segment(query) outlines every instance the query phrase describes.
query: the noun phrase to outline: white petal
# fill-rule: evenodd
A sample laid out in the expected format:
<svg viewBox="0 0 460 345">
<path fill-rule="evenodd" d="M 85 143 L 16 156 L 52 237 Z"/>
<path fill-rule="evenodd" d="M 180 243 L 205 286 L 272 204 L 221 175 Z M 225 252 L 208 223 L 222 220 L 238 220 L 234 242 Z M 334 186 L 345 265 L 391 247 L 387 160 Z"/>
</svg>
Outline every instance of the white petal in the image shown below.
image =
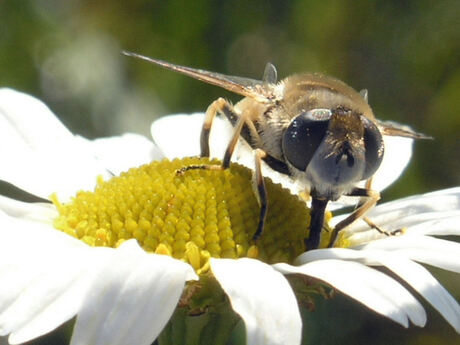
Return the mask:
<svg viewBox="0 0 460 345">
<path fill-rule="evenodd" d="M 37 337 L 54 329 L 80 312 L 74 337 L 77 344 L 81 338 L 83 343 L 97 343 L 85 339 L 97 339 L 101 343 L 115 343 L 111 337 L 115 337 L 123 343 L 129 343 L 128 338 L 140 344 L 150 344 L 168 320 L 178 300 L 185 280 L 197 278 L 191 267 L 177 260 L 145 253 L 134 240 L 128 242 L 118 250 L 107 248 L 90 248 L 82 242 L 51 228 L 44 224 L 10 217 L 0 212 L 0 310 L 0 335 L 11 334 L 9 339 L 11 343 L 20 343 Z M 136 326 L 127 330 L 120 326 L 120 316 L 119 312 L 123 313 L 124 323 L 135 322 Z M 109 296 L 118 296 L 117 300 L 111 301 Z M 87 324 L 96 323 L 95 330 Z"/>
<path fill-rule="evenodd" d="M 34 220 L 51 224 L 53 219 L 58 215 L 58 213 L 54 205 L 50 203 L 33 203 L 23 202 L 6 197 L 0 195 L 0 209 L 11 217 L 22 218 L 30 220 Z"/>
<path fill-rule="evenodd" d="M 429 234 L 442 235 L 460 235 L 460 227 L 454 225 L 460 214 L 460 188 L 453 188 L 430 193 L 413 196 L 381 204 L 371 210 L 367 215 L 373 222 L 386 230 L 390 231 L 406 227 L 408 228 L 407 233 Z M 358 222 L 343 231 L 350 233 L 357 233 L 369 230 L 369 226 L 363 222 Z M 332 218 L 331 225 L 335 225 L 347 216 L 347 214 Z M 412 227 L 417 226 L 416 232 Z M 418 232 L 419 229 L 423 229 L 423 232 Z"/>
<path fill-rule="evenodd" d="M 92 344 L 96 345 L 109 344 L 129 344 L 148 345 L 154 341 L 169 320 L 178 302 L 186 280 L 198 279 L 191 266 L 166 256 L 145 253 L 137 244 L 136 240 L 131 240 L 122 245 L 109 263 L 100 268 L 100 278 L 95 280 L 90 288 L 78 315 L 71 342 L 72 345 Z"/>
<path fill-rule="evenodd" d="M 383 254 L 388 256 L 383 256 L 380 259 L 382 264 L 389 268 L 408 283 L 434 307 L 459 334 L 460 332 L 460 307 L 457 302 L 449 293 L 431 274 L 431 273 L 422 266 L 410 260 L 405 259 L 396 255 L 389 256 L 385 253 Z"/>
<path fill-rule="evenodd" d="M 412 152 L 413 139 L 393 136 L 383 136 L 385 150 L 383 160 L 379 168 L 373 176 L 372 187 L 374 189 L 380 191 L 384 189 L 396 181 L 405 169 L 411 158 Z"/>
<path fill-rule="evenodd" d="M 228 259 L 211 259 L 211 267 L 215 276 L 230 299 L 233 309 L 241 316 L 245 323 L 247 334 L 247 344 L 255 345 L 288 344 L 300 344 L 301 336 L 301 319 L 294 293 L 285 278 L 270 266 L 257 260 L 249 259 L 232 260 Z"/>
<path fill-rule="evenodd" d="M 440 211 L 417 214 L 406 217 L 402 216 L 401 218 L 390 221 L 382 226 L 383 220 L 381 223 L 382 218 L 370 218 L 382 228 L 390 232 L 395 230 L 404 229 L 404 236 L 411 235 L 417 236 L 426 235 L 437 235 L 442 236 L 453 235 L 460 236 L 460 229 L 458 225 L 460 222 L 460 210 L 458 211 L 448 211 L 446 212 Z M 369 225 L 359 224 L 353 224 L 349 229 L 345 229 L 344 232 L 349 243 L 349 247 L 355 247 L 375 240 L 387 238 L 388 236 L 380 233 L 374 229 L 369 228 Z"/>
<path fill-rule="evenodd" d="M 11 183 L 24 190 L 47 199 L 54 192 L 59 192 L 60 200 L 65 200 L 80 189 L 91 188 L 95 185 L 97 176 L 107 174 L 104 168 L 80 147 L 74 137 L 42 102 L 28 95 L 9 89 L 0 89 L 0 159 L 3 163 L 0 172 L 0 179 Z"/>
<path fill-rule="evenodd" d="M 44 147 L 54 147 L 57 143 L 66 142 L 72 139 L 73 135 L 54 115 L 46 105 L 37 99 L 29 95 L 11 89 L 3 88 L 0 91 L 0 111 L 4 124 L 9 124 L 15 133 L 6 133 L 6 128 L 2 128 L 2 134 L 8 137 L 12 146 L 19 146 L 34 149 L 40 149 Z M 41 130 L 46 129 L 46 131 Z"/>
<path fill-rule="evenodd" d="M 11 333 L 10 342 L 14 343 L 23 342 L 39 336 L 52 330 L 74 316 L 77 312 L 89 281 L 87 274 L 81 274 L 91 266 L 87 260 L 89 247 L 77 240 L 58 231 L 53 231 L 46 224 L 11 218 L 0 211 L 0 275 L 2 283 L 0 287 L 0 335 Z"/>
<path fill-rule="evenodd" d="M 382 204 L 372 210 L 369 214 L 371 217 L 385 216 L 384 221 L 388 222 L 394 220 L 416 214 L 421 214 L 430 212 L 447 211 L 454 211 L 460 209 L 460 188 L 453 188 L 435 192 L 412 196 L 405 198 Z"/>
<path fill-rule="evenodd" d="M 359 263 L 331 259 L 311 262 L 300 266 L 292 266 L 285 264 L 278 264 L 274 265 L 279 271 L 286 274 L 293 273 L 300 273 L 320 279 L 328 283 L 376 312 L 389 318 L 405 327 L 408 327 L 408 320 L 418 326 L 424 326 L 426 322 L 426 315 L 424 309 L 420 304 L 411 294 L 392 278 L 380 272 Z"/>
<path fill-rule="evenodd" d="M 49 226 L 49 224 L 18 218 L 8 216 L 5 212 L 0 211 L 0 245 L 3 248 L 0 252 L 3 258 L 5 251 L 11 254 L 20 252 L 14 256 L 27 260 L 31 258 L 27 255 L 23 255 L 29 251 L 42 251 L 44 256 L 50 255 L 51 256 L 55 254 L 48 254 L 48 251 L 54 248 L 64 246 L 83 248 L 88 247 L 84 243 Z"/>
<path fill-rule="evenodd" d="M 453 211 L 430 213 L 423 214 L 423 216 L 413 217 L 414 225 L 407 224 L 409 219 L 406 220 L 407 227 L 406 234 L 423 235 L 430 235 L 447 236 L 451 235 L 460 236 L 460 210 L 456 210 L 458 211 Z M 415 223 L 417 217 L 419 220 L 418 223 Z"/>
<path fill-rule="evenodd" d="M 401 235 L 403 236 L 394 236 L 374 241 L 358 247 L 360 249 L 367 249 L 382 250 L 397 254 L 410 259 L 455 272 L 460 273 L 460 243 L 435 238 L 428 236 Z"/>
<path fill-rule="evenodd" d="M 12 332 L 8 340 L 12 343 L 21 343 L 35 338 L 54 329 L 77 314 L 81 305 L 82 301 L 91 281 L 100 277 L 95 275 L 94 264 L 87 259 L 92 258 L 100 264 L 102 260 L 102 255 L 95 256 L 93 252 L 76 251 L 60 255 L 58 259 L 54 258 L 54 263 L 46 262 L 47 266 L 41 269 L 34 265 L 36 274 L 26 287 L 22 287 L 20 295 L 6 310 L 0 319 L 5 328 Z M 104 260 L 108 261 L 107 255 Z"/>
<path fill-rule="evenodd" d="M 438 281 L 422 266 L 392 251 L 364 250 L 357 250 L 341 248 L 331 248 L 329 249 L 324 249 L 308 251 L 297 258 L 296 264 L 303 264 L 318 260 L 335 259 L 359 261 L 368 265 L 383 265 L 391 270 L 410 285 L 432 305 L 452 326 L 458 332 L 460 332 L 460 307 L 458 303 Z"/>
<path fill-rule="evenodd" d="M 113 175 L 118 175 L 122 172 L 141 165 L 150 163 L 151 161 L 163 158 L 162 154 L 156 145 L 142 135 L 129 133 L 118 136 L 91 140 L 81 137 L 77 137 L 83 145 L 87 146 L 89 152 L 93 153 L 95 158 L 103 164 Z"/>
</svg>

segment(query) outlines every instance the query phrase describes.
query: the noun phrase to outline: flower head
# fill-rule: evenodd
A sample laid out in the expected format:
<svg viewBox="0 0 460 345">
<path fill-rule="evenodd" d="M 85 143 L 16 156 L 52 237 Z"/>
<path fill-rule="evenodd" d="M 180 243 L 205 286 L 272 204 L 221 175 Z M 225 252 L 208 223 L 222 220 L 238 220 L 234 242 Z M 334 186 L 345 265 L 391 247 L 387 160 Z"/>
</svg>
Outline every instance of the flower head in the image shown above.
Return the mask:
<svg viewBox="0 0 460 345">
<path fill-rule="evenodd" d="M 374 221 L 388 229 L 407 227 L 403 235 L 387 237 L 366 226 L 355 226 L 342 233 L 338 242 L 343 248 L 318 249 L 303 253 L 302 243 L 308 228 L 308 210 L 303 202 L 275 183 L 268 182 L 271 209 L 264 234 L 254 250 L 250 240 L 257 223 L 258 206 L 250 186 L 250 171 L 236 164 L 224 172 L 194 171 L 178 177 L 175 171 L 182 166 L 194 163 L 195 158 L 167 161 L 160 159 L 196 155 L 198 142 L 199 115 L 167 118 L 153 124 L 153 136 L 160 149 L 146 138 L 133 134 L 91 141 L 71 134 L 54 116 L 44 104 L 30 96 L 7 89 L 0 89 L 0 159 L 5 163 L 0 170 L 0 179 L 52 203 L 26 203 L 0 195 L 0 335 L 9 335 L 9 343 L 22 343 L 50 331 L 77 315 L 71 344 L 149 344 L 159 336 L 174 313 L 175 319 L 179 309 L 190 313 L 215 311 L 227 301 L 245 323 L 248 344 L 300 344 L 301 319 L 294 291 L 285 276 L 295 273 L 312 277 L 341 291 L 381 314 L 407 327 L 409 322 L 422 327 L 426 321 L 426 314 L 420 303 L 401 283 L 372 266 L 385 266 L 419 293 L 460 333 L 460 308 L 457 302 L 418 261 L 460 273 L 459 244 L 432 236 L 460 235 L 457 224 L 460 219 L 460 190 L 456 189 L 405 199 L 377 207 L 369 215 Z M 226 143 L 217 132 L 223 124 L 218 121 L 211 147 L 218 153 Z M 275 174 L 269 176 L 295 191 L 296 185 Z M 250 164 L 242 146 L 236 156 L 241 164 Z M 388 175 L 380 172 L 380 188 L 390 182 Z M 393 169 L 393 178 L 399 174 L 402 169 Z M 426 201 L 436 197 L 435 206 Z M 410 144 L 403 146 L 410 155 L 410 149 Z"/>
</svg>

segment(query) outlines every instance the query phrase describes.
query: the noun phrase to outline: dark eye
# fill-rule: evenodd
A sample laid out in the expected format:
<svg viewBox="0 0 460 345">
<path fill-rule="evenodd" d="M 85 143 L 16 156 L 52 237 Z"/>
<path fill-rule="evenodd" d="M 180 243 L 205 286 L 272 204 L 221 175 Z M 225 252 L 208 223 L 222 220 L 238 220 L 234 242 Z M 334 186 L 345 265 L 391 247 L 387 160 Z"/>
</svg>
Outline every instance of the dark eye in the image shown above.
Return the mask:
<svg viewBox="0 0 460 345">
<path fill-rule="evenodd" d="M 383 158 L 384 150 L 384 146 L 382 136 L 376 125 L 371 121 L 364 117 L 362 117 L 362 121 L 365 129 L 364 134 L 365 156 L 365 161 L 366 161 L 364 174 L 362 179 L 368 179 L 373 175 L 380 165 Z"/>
<path fill-rule="evenodd" d="M 328 127 L 328 123 L 331 113 L 329 109 L 314 109 L 297 116 L 290 124 L 284 133 L 282 146 L 283 152 L 287 160 L 298 170 L 305 171 L 309 163 L 323 139 L 326 133 Z"/>
</svg>

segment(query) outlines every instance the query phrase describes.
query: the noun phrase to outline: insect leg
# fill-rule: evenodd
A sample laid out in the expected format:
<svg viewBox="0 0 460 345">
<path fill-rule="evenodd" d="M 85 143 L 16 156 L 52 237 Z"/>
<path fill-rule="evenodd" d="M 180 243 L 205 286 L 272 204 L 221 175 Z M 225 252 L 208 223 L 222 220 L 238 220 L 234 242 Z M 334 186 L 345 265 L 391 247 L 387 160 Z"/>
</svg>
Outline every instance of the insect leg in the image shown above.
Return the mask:
<svg viewBox="0 0 460 345">
<path fill-rule="evenodd" d="M 354 188 L 353 190 L 345 195 L 349 196 L 366 197 L 367 199 L 364 203 L 360 205 L 357 209 L 346 218 L 337 224 L 333 230 L 329 244 L 329 247 L 332 247 L 336 239 L 339 232 L 345 228 L 350 225 L 358 219 L 362 218 L 367 211 L 374 207 L 380 198 L 380 192 L 363 188 Z"/>
<path fill-rule="evenodd" d="M 209 139 L 211 128 L 215 117 L 217 113 L 222 112 L 224 108 L 230 112 L 234 113 L 233 108 L 228 101 L 223 98 L 219 98 L 213 102 L 206 110 L 205 117 L 202 127 L 200 138 L 201 153 L 201 157 L 210 157 Z"/>
<path fill-rule="evenodd" d="M 200 165 L 189 165 L 177 170 L 175 174 L 181 175 L 190 170 L 200 169 L 205 170 L 222 170 L 227 169 L 230 165 L 230 160 L 240 136 L 241 131 L 245 122 L 246 116 L 243 115 L 239 116 L 231 139 L 226 149 L 223 160 L 221 165 L 204 164 Z M 207 112 L 201 135 L 202 153 L 207 153 L 209 156 L 209 134 L 210 130 L 207 126 L 211 126 L 213 120 L 218 111 L 222 111 L 224 107 L 226 111 L 233 108 L 227 101 L 222 98 L 219 98 L 209 106 Z"/>
<path fill-rule="evenodd" d="M 380 233 L 385 235 L 388 236 L 392 236 L 400 234 L 403 230 L 404 229 L 399 229 L 392 231 L 388 231 L 383 229 L 376 224 L 369 218 L 365 216 L 361 219 L 368 224 L 370 228 L 374 229 Z M 372 183 L 372 177 L 366 181 L 365 188 L 367 189 L 371 189 Z"/>
<path fill-rule="evenodd" d="M 252 180 L 252 184 L 254 192 L 260 207 L 259 221 L 257 229 L 253 236 L 253 241 L 257 241 L 260 237 L 262 235 L 266 219 L 268 207 L 268 197 L 264 179 L 262 174 L 261 167 L 261 160 L 266 154 L 263 150 L 259 149 L 254 150 L 255 167 L 255 171 L 253 171 Z"/>
<path fill-rule="evenodd" d="M 309 237 L 305 240 L 306 250 L 314 249 L 318 248 L 320 240 L 320 236 L 323 226 L 326 207 L 329 200 L 324 198 L 318 198 L 313 193 L 312 197 L 311 212 L 310 211 L 311 217 L 309 235 Z"/>
<path fill-rule="evenodd" d="M 245 124 L 246 117 L 243 113 L 239 118 L 235 127 L 234 130 L 232 137 L 226 149 L 223 160 L 222 165 L 223 168 L 226 169 L 229 167 L 231 158 L 240 137 L 240 134 L 244 124 Z"/>
<path fill-rule="evenodd" d="M 374 229 L 381 234 L 382 234 L 389 237 L 390 236 L 394 236 L 400 234 L 404 232 L 404 228 L 397 229 L 392 231 L 388 231 L 380 227 L 376 224 L 370 219 L 367 217 L 365 216 L 361 219 L 372 229 Z"/>
<path fill-rule="evenodd" d="M 400 234 L 404 230 L 402 229 L 397 229 L 392 231 L 388 231 L 383 229 L 376 224 L 369 218 L 365 216 L 361 219 L 368 224 L 370 228 L 374 229 L 380 233 L 387 236 L 392 236 Z M 372 187 L 373 176 L 366 181 L 365 188 L 370 190 Z"/>
<path fill-rule="evenodd" d="M 370 177 L 367 181 L 366 179 L 365 188 L 365 189 L 369 190 L 373 189 L 372 188 L 373 177 Z"/>
<path fill-rule="evenodd" d="M 219 170 L 223 170 L 222 167 L 222 165 L 202 164 L 200 165 L 191 165 L 185 166 L 177 170 L 176 171 L 176 175 L 180 175 L 181 176 L 186 172 L 190 170 L 210 170 L 214 171 Z"/>
</svg>

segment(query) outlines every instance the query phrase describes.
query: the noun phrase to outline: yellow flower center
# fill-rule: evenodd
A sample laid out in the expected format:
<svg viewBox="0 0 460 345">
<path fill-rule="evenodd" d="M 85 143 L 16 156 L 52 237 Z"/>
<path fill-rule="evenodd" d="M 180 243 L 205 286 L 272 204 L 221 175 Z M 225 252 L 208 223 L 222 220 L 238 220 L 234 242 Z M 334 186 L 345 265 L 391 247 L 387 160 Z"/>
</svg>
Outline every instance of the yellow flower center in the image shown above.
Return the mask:
<svg viewBox="0 0 460 345">
<path fill-rule="evenodd" d="M 199 272 L 205 268 L 209 257 L 225 258 L 256 257 L 269 263 L 280 262 L 290 262 L 304 250 L 304 239 L 308 236 L 309 222 L 309 211 L 304 202 L 279 185 L 265 178 L 269 203 L 267 218 L 263 234 L 254 247 L 252 237 L 256 231 L 259 218 L 259 207 L 251 185 L 251 170 L 233 163 L 230 168 L 224 171 L 190 170 L 179 176 L 175 171 L 186 166 L 200 164 L 219 164 L 219 162 L 201 158 L 186 158 L 182 159 L 156 161 L 128 171 L 107 181 L 99 179 L 94 192 L 80 191 L 68 204 L 61 204 L 54 195 L 53 201 L 60 214 L 53 223 L 56 228 L 93 246 L 117 247 L 125 240 L 135 238 L 145 251 L 168 255 L 188 262 Z"/>
</svg>

